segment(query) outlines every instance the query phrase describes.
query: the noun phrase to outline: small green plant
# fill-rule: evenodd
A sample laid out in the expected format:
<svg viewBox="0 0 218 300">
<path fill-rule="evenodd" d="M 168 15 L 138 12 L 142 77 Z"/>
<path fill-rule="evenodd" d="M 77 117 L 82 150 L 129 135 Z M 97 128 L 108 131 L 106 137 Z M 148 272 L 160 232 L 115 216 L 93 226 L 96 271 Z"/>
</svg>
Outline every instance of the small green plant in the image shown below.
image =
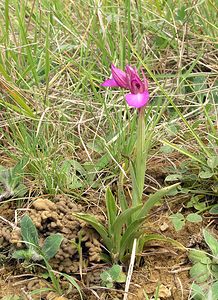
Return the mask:
<svg viewBox="0 0 218 300">
<path fill-rule="evenodd" d="M 13 258 L 20 259 L 25 259 L 36 261 L 44 260 L 48 261 L 55 256 L 60 247 L 63 237 L 61 234 L 55 234 L 51 235 L 46 238 L 44 243 L 43 246 L 40 246 L 39 243 L 38 233 L 36 228 L 31 219 L 28 215 L 25 215 L 21 220 L 20 224 L 21 226 L 21 233 L 23 240 L 27 247 L 27 249 L 23 250 L 18 250 L 13 253 Z"/>
<path fill-rule="evenodd" d="M 113 265 L 112 267 L 100 274 L 100 277 L 102 281 L 103 286 L 105 286 L 108 288 L 113 288 L 115 283 L 124 283 L 126 280 L 126 276 L 124 272 L 122 271 L 122 267 L 119 265 Z"/>
<path fill-rule="evenodd" d="M 36 261 L 44 261 L 46 268 L 48 272 L 48 276 L 51 280 L 54 288 L 57 293 L 61 295 L 63 293 L 60 286 L 59 280 L 59 276 L 56 276 L 55 272 L 49 263 L 49 260 L 55 256 L 60 247 L 63 237 L 60 233 L 49 235 L 45 240 L 43 245 L 41 246 L 39 243 L 38 233 L 36 228 L 31 219 L 27 214 L 21 220 L 20 224 L 21 228 L 21 233 L 23 241 L 26 245 L 27 249 L 15 251 L 12 256 L 14 258 L 20 260 L 20 259 L 25 260 L 28 262 L 31 260 Z M 57 274 L 62 276 L 66 278 L 78 291 L 80 296 L 82 300 L 82 295 L 79 287 L 75 280 L 70 276 L 66 274 L 57 272 Z"/>
<path fill-rule="evenodd" d="M 218 240 L 211 234 L 207 230 L 203 230 L 204 239 L 209 248 L 211 252 L 211 254 L 201 250 L 194 249 L 189 251 L 189 259 L 192 261 L 193 265 L 190 271 L 190 276 L 194 279 L 194 283 L 192 285 L 192 299 L 199 300 L 210 299 L 214 300 L 218 299 Z"/>
<path fill-rule="evenodd" d="M 174 227 L 176 231 L 178 231 L 182 229 L 187 221 L 193 223 L 203 222 L 202 221 L 202 216 L 197 213 L 190 213 L 186 216 L 185 216 L 181 213 L 177 212 L 179 213 L 173 214 L 170 216 L 170 220 L 171 220 Z"/>
<path fill-rule="evenodd" d="M 89 214 L 83 213 L 79 213 L 73 214 L 78 218 L 85 221 L 91 225 L 100 235 L 109 253 L 109 256 L 105 254 L 102 258 L 108 261 L 111 261 L 115 263 L 121 262 L 125 260 L 125 258 L 129 256 L 131 252 L 133 241 L 135 238 L 137 239 L 141 237 L 144 241 L 148 240 L 152 240 L 152 235 L 147 236 L 147 239 L 144 233 L 144 229 L 141 227 L 150 211 L 161 199 L 163 197 L 178 186 L 178 184 L 174 184 L 174 185 L 167 187 L 161 189 L 154 194 L 150 195 L 148 199 L 144 205 L 140 204 L 129 208 L 125 198 L 124 193 L 119 192 L 119 197 L 121 212 L 118 208 L 114 197 L 109 187 L 106 191 L 106 202 L 108 222 L 108 227 L 104 226 L 95 216 Z M 158 235 L 153 235 L 153 239 L 158 239 Z"/>
<path fill-rule="evenodd" d="M 6 198 L 17 196 L 15 197 L 22 197 L 26 194 L 27 190 L 26 186 L 23 184 L 24 168 L 26 163 L 26 159 L 23 159 L 18 162 L 14 167 L 7 169 L 1 166 L 0 167 L 0 183 L 2 187 L 0 189 L 0 201 Z"/>
</svg>

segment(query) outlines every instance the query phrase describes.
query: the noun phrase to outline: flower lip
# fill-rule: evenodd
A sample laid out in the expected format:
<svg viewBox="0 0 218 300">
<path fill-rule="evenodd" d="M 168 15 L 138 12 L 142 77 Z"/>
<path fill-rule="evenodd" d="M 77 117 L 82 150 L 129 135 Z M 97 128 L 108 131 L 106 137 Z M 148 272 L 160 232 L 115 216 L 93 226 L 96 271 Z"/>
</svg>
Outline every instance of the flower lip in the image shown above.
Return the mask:
<svg viewBox="0 0 218 300">
<path fill-rule="evenodd" d="M 132 93 L 125 95 L 126 100 L 129 106 L 137 108 L 139 108 L 144 106 L 148 103 L 149 99 L 149 95 L 148 91 L 146 91 L 142 93 L 132 94 Z"/>
</svg>

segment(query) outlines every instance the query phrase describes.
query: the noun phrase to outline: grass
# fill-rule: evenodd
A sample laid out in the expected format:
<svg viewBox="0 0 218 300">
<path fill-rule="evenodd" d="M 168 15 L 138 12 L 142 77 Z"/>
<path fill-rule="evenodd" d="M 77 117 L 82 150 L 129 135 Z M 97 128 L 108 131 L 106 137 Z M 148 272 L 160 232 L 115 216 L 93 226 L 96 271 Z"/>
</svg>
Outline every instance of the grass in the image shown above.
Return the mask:
<svg viewBox="0 0 218 300">
<path fill-rule="evenodd" d="M 148 78 L 151 100 L 145 120 L 146 133 L 152 132 L 153 140 L 147 160 L 163 155 L 162 148 L 169 152 L 178 151 L 184 159 L 188 158 L 187 174 L 194 173 L 198 179 L 191 181 L 185 181 L 186 187 L 195 194 L 199 191 L 217 196 L 218 163 L 214 160 L 217 156 L 218 138 L 217 130 L 218 126 L 218 92 L 217 59 L 218 52 L 217 33 L 218 25 L 216 0 L 176 2 L 172 0 L 136 1 L 58 0 L 54 1 L 38 0 L 31 1 L 5 0 L 0 2 L 0 109 L 0 163 L 7 166 L 12 166 L 23 160 L 26 160 L 25 175 L 35 195 L 64 193 L 73 195 L 78 199 L 88 190 L 92 188 L 104 190 L 106 186 L 117 181 L 122 171 L 126 187 L 129 188 L 128 162 L 133 152 L 136 139 L 136 123 L 137 113 L 125 104 L 123 91 L 102 89 L 99 84 L 110 75 L 110 62 L 123 69 L 127 63 L 144 69 Z M 176 166 L 171 172 L 179 172 Z M 167 159 L 173 165 L 169 154 Z M 185 178 L 185 172 L 180 168 Z M 208 191 L 208 185 L 213 186 Z M 207 182 L 205 186 L 205 173 Z"/>
</svg>

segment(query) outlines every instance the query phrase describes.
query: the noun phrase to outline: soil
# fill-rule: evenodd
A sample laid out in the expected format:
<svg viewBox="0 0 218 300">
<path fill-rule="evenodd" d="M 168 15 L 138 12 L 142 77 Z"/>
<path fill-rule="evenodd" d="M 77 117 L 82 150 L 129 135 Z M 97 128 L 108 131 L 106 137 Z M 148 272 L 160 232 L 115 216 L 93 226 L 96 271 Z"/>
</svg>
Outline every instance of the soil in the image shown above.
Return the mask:
<svg viewBox="0 0 218 300">
<path fill-rule="evenodd" d="M 32 219 L 38 230 L 41 243 L 52 233 L 61 233 L 64 237 L 60 250 L 50 262 L 54 270 L 66 273 L 76 278 L 84 293 L 84 299 L 122 299 L 124 294 L 124 284 L 118 284 L 112 289 L 103 288 L 100 278 L 100 273 L 110 266 L 100 261 L 100 254 L 104 251 L 97 233 L 83 222 L 77 220 L 72 213 L 86 211 L 87 207 L 76 203 L 66 196 L 61 195 L 53 198 L 37 198 L 26 207 L 26 211 Z M 145 293 L 151 298 L 155 293 L 156 288 L 159 284 L 159 299 L 174 300 L 187 300 L 189 296 L 191 280 L 189 276 L 190 263 L 184 250 L 179 249 L 166 242 L 155 241 L 147 244 L 142 254 L 140 265 L 135 266 L 131 281 L 128 300 L 145 300 Z M 0 216 L 6 220 L 0 219 L 0 246 L 1 250 L 0 265 L 0 297 L 7 295 L 20 295 L 24 299 L 43 299 L 47 300 L 54 299 L 59 300 L 69 299 L 76 300 L 80 299 L 76 289 L 70 288 L 68 283 L 62 279 L 62 286 L 66 292 L 61 298 L 52 291 L 30 296 L 30 292 L 40 288 L 51 287 L 49 280 L 40 279 L 43 269 L 39 267 L 29 268 L 24 264 L 10 258 L 14 250 L 23 248 L 19 227 L 19 220 L 25 211 L 17 209 L 17 204 L 13 201 L 6 201 L 0 205 Z M 205 218 L 204 224 L 187 222 L 182 230 L 176 233 L 169 219 L 169 210 L 177 212 L 185 200 L 181 198 L 172 198 L 170 202 L 154 209 L 144 226 L 146 233 L 157 233 L 163 236 L 176 240 L 186 247 L 204 247 L 201 230 L 209 221 Z M 97 215 L 104 221 L 104 210 L 97 205 L 90 205 L 91 201 L 87 199 L 89 205 L 88 210 Z M 77 242 L 81 235 L 82 249 L 82 264 L 77 250 L 72 245 L 72 241 Z M 92 199 L 95 192 L 90 193 Z M 126 266 L 123 271 L 128 271 Z M 18 218 L 18 224 L 14 221 Z"/>
</svg>

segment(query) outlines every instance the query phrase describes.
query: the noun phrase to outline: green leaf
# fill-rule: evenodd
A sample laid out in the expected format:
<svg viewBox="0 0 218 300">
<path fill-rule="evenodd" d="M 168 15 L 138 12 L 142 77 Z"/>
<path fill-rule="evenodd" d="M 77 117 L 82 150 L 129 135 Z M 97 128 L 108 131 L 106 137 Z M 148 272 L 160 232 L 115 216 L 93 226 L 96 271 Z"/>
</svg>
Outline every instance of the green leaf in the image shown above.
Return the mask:
<svg viewBox="0 0 218 300">
<path fill-rule="evenodd" d="M 207 255 L 207 253 L 201 250 L 195 249 L 191 249 L 189 252 L 188 256 L 190 260 L 194 263 L 202 262 L 200 263 L 204 264 L 210 264 L 211 262 L 210 258 Z"/>
<path fill-rule="evenodd" d="M 178 9 L 176 19 L 180 21 L 184 21 L 184 20 L 186 16 L 186 6 L 183 5 L 182 7 Z"/>
<path fill-rule="evenodd" d="M 104 244 L 107 248 L 110 251 L 112 248 L 112 243 L 107 230 L 98 220 L 98 219 L 93 216 L 89 214 L 81 213 L 74 213 L 73 215 L 78 218 L 86 222 L 92 226 L 99 234 L 103 240 Z"/>
<path fill-rule="evenodd" d="M 107 287 L 112 285 L 113 287 L 113 283 L 116 282 L 122 283 L 125 282 L 126 278 L 126 276 L 124 272 L 122 272 L 122 267 L 119 265 L 114 265 L 109 269 L 100 274 L 100 277 L 104 284 L 106 284 Z"/>
<path fill-rule="evenodd" d="M 112 230 L 111 228 L 114 223 L 114 222 L 116 218 L 117 213 L 117 209 L 115 199 L 112 193 L 110 188 L 108 187 L 106 191 L 106 204 L 108 220 L 109 231 L 111 232 Z"/>
<path fill-rule="evenodd" d="M 23 250 L 19 250 L 15 251 L 12 255 L 12 258 L 16 259 L 20 260 L 18 259 L 25 260 L 29 260 L 31 259 L 33 255 L 33 251 L 30 249 L 27 249 Z"/>
<path fill-rule="evenodd" d="M 80 296 L 80 299 L 83 299 L 83 296 L 82 295 L 80 286 L 78 285 L 76 281 L 73 277 L 68 275 L 64 273 L 59 273 L 68 280 L 72 286 L 74 286 L 77 290 Z"/>
<path fill-rule="evenodd" d="M 187 215 L 186 218 L 187 221 L 194 223 L 202 222 L 202 218 L 199 214 L 195 213 L 191 213 Z"/>
<path fill-rule="evenodd" d="M 197 210 L 201 210 L 205 208 L 206 207 L 206 203 L 205 202 L 201 202 L 199 201 L 205 197 L 205 195 L 194 195 L 196 196 L 192 196 L 190 201 L 187 203 L 186 207 L 189 208 L 193 207 Z"/>
<path fill-rule="evenodd" d="M 173 214 L 169 217 L 172 222 L 174 227 L 176 231 L 178 231 L 182 229 L 185 223 L 185 219 L 184 216 L 180 213 L 175 213 L 177 214 Z"/>
<path fill-rule="evenodd" d="M 126 278 L 126 276 L 124 272 L 122 271 L 122 267 L 119 265 L 113 265 L 111 269 L 110 268 L 110 273 L 112 277 L 115 282 L 119 282 L 120 283 L 125 282 Z"/>
<path fill-rule="evenodd" d="M 195 300 L 205 300 L 206 296 L 202 288 L 203 287 L 201 287 L 195 283 L 192 283 L 191 290 L 192 298 Z"/>
<path fill-rule="evenodd" d="M 125 273 L 121 271 L 118 278 L 117 278 L 116 282 L 119 283 L 125 283 L 126 279 L 126 274 Z"/>
<path fill-rule="evenodd" d="M 118 196 L 119 202 L 122 212 L 126 210 L 127 208 L 128 210 L 128 205 L 126 197 L 124 191 L 123 186 L 124 176 L 123 172 L 120 172 L 118 184 Z M 130 221 L 131 220 L 127 221 L 130 222 Z"/>
<path fill-rule="evenodd" d="M 217 281 L 213 283 L 211 287 L 212 295 L 212 300 L 217 300 L 218 298 L 218 281 Z"/>
<path fill-rule="evenodd" d="M 184 250 L 186 250 L 186 248 L 179 242 L 173 239 L 163 236 L 159 234 L 147 234 L 143 236 L 140 240 L 140 241 L 142 240 L 143 245 L 148 242 L 151 241 L 159 241 L 166 242 L 171 244 L 179 249 Z"/>
<path fill-rule="evenodd" d="M 95 169 L 97 169 L 99 171 L 106 167 L 111 160 L 111 158 L 109 154 L 107 152 L 106 154 L 101 156 L 101 157 L 95 164 Z"/>
<path fill-rule="evenodd" d="M 204 202 L 199 202 L 195 204 L 194 203 L 194 208 L 199 211 L 205 209 L 206 207 L 206 203 Z"/>
<path fill-rule="evenodd" d="M 205 241 L 211 250 L 214 256 L 217 257 L 218 257 L 218 240 L 205 229 L 203 230 L 203 234 Z"/>
<path fill-rule="evenodd" d="M 11 98 L 19 106 L 14 106 L 16 111 L 20 109 L 21 107 L 20 112 L 22 111 L 24 113 L 28 116 L 30 117 L 34 117 L 35 116 L 34 113 L 31 108 L 27 103 L 27 99 L 24 98 L 22 94 L 18 91 L 18 89 L 11 84 L 12 83 L 5 81 L 2 77 L 0 82 L 3 89 Z M 6 101 L 0 101 L 2 103 L 7 107 L 7 106 L 11 108 L 10 103 Z"/>
<path fill-rule="evenodd" d="M 111 275 L 110 270 L 107 270 L 102 273 L 100 275 L 101 280 L 105 283 L 105 284 L 109 282 L 113 283 L 113 279 Z"/>
<path fill-rule="evenodd" d="M 142 230 L 139 230 L 142 223 L 144 222 L 145 218 L 140 218 L 140 220 L 137 216 L 137 219 L 134 221 L 128 226 L 121 239 L 120 247 L 120 251 L 119 253 L 121 260 L 129 246 L 133 243 L 134 238 L 136 238 L 140 236 L 143 232 Z"/>
<path fill-rule="evenodd" d="M 122 227 L 125 223 L 126 224 L 130 216 L 137 212 L 138 211 L 142 208 L 142 204 L 135 207 L 128 208 L 128 209 L 120 214 L 116 219 L 111 229 L 111 230 L 115 237 L 119 237 L 121 233 Z M 115 239 L 116 241 L 116 238 Z"/>
<path fill-rule="evenodd" d="M 216 168 L 217 166 L 218 168 L 218 155 L 214 156 L 212 156 L 207 159 L 207 165 L 212 169 Z"/>
<path fill-rule="evenodd" d="M 218 281 L 218 259 L 213 259 L 213 263 L 211 265 L 211 272 L 214 278 Z"/>
<path fill-rule="evenodd" d="M 175 181 L 181 180 L 182 179 L 182 175 L 180 174 L 171 174 L 169 175 L 165 178 L 165 180 L 166 182 Z"/>
<path fill-rule="evenodd" d="M 139 187 L 137 181 L 135 170 L 133 163 L 130 163 L 130 171 L 132 182 L 132 191 L 133 189 L 132 196 L 133 206 L 139 205 L 137 204 L 140 203 L 140 196 Z"/>
<path fill-rule="evenodd" d="M 23 240 L 28 243 L 26 243 L 27 247 L 29 247 L 32 245 L 39 246 L 38 239 L 38 233 L 36 228 L 31 219 L 28 215 L 26 215 L 21 219 L 20 223 L 21 227 L 21 233 Z"/>
<path fill-rule="evenodd" d="M 14 190 L 14 194 L 15 196 L 20 198 L 24 196 L 28 191 L 27 187 L 23 184 L 19 184 Z"/>
<path fill-rule="evenodd" d="M 213 206 L 209 211 L 210 214 L 218 214 L 218 204 L 217 204 Z"/>
<path fill-rule="evenodd" d="M 49 260 L 55 256 L 59 249 L 62 241 L 63 240 L 63 236 L 61 234 L 57 233 L 58 234 L 53 234 L 49 236 L 46 238 L 43 246 L 41 250 L 42 250 L 42 253 L 46 260 Z"/>
<path fill-rule="evenodd" d="M 202 283 L 206 281 L 209 277 L 210 276 L 210 272 L 208 266 L 199 262 L 195 264 L 194 265 L 190 270 L 190 276 L 198 283 Z"/>
<path fill-rule="evenodd" d="M 199 177 L 203 179 L 207 179 L 212 177 L 214 174 L 215 173 L 213 173 L 209 170 L 205 171 L 201 171 L 199 174 Z"/>
<path fill-rule="evenodd" d="M 109 273 L 110 273 L 113 280 L 114 281 L 116 281 L 119 276 L 120 272 L 122 271 L 122 267 L 119 265 L 114 265 L 109 269 Z"/>
<path fill-rule="evenodd" d="M 141 210 L 137 216 L 137 218 L 141 219 L 142 218 L 146 217 L 152 208 L 165 196 L 171 191 L 178 187 L 179 185 L 179 183 L 176 183 L 176 184 L 169 186 L 163 188 L 159 190 L 155 193 L 149 196 L 148 200 L 146 201 Z"/>
<path fill-rule="evenodd" d="M 174 151 L 170 146 L 166 145 L 160 147 L 160 151 L 165 154 L 168 154 L 173 152 Z"/>
</svg>

